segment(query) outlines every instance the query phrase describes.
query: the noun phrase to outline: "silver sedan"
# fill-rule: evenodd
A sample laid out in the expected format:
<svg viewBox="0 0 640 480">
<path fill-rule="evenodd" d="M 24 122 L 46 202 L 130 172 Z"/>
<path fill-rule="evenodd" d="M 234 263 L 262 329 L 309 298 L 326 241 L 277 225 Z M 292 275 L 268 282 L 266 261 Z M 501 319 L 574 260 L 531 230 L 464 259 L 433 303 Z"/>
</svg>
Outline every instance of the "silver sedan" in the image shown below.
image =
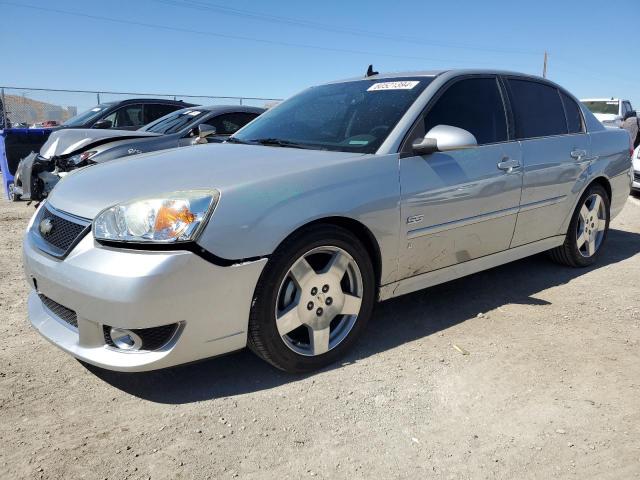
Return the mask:
<svg viewBox="0 0 640 480">
<path fill-rule="evenodd" d="M 603 252 L 610 220 L 621 211 L 633 180 L 628 136 L 624 131 L 607 130 L 563 88 L 539 77 L 496 71 L 442 71 L 368 76 L 309 88 L 262 115 L 234 135 L 227 143 L 141 155 L 134 161 L 117 161 L 74 172 L 61 181 L 35 214 L 24 238 L 25 272 L 31 291 L 28 302 L 31 323 L 48 340 L 80 359 L 103 368 L 125 371 L 153 370 L 227 353 L 247 346 L 276 367 L 295 373 L 319 368 L 341 358 L 364 331 L 376 301 L 382 301 L 544 251 L 560 263 L 574 267 L 590 266 Z"/>
</svg>

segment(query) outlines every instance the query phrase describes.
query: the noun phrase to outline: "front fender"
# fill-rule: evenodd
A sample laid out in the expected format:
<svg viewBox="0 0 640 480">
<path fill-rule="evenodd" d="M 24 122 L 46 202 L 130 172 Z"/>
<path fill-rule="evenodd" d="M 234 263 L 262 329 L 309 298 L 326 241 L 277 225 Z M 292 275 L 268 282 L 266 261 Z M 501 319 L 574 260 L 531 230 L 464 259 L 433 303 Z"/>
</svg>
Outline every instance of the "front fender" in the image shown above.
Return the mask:
<svg viewBox="0 0 640 480">
<path fill-rule="evenodd" d="M 400 190 L 398 168 L 399 158 L 397 154 L 364 156 L 274 178 L 260 180 L 260 172 L 255 172 L 257 179 L 222 190 L 219 203 L 212 218 L 198 241 L 201 246 L 218 256 L 227 259 L 243 259 L 270 255 L 285 238 L 300 227 L 319 219 L 330 217 L 346 217 L 362 223 L 372 232 L 379 246 L 382 260 L 381 283 L 393 282 L 397 267 L 398 241 L 400 228 L 399 207 Z"/>
</svg>

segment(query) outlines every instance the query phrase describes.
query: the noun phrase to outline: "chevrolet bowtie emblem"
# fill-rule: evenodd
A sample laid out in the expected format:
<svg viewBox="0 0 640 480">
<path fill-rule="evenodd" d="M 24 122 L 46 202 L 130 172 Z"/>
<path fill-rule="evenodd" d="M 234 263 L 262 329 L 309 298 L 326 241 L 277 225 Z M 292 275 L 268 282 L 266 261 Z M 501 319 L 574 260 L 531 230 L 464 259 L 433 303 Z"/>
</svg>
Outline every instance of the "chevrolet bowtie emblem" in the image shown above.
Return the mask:
<svg viewBox="0 0 640 480">
<path fill-rule="evenodd" d="M 52 221 L 48 218 L 45 218 L 40 222 L 39 226 L 39 230 L 42 235 L 46 235 L 50 233 L 53 229 L 53 225 Z"/>
</svg>

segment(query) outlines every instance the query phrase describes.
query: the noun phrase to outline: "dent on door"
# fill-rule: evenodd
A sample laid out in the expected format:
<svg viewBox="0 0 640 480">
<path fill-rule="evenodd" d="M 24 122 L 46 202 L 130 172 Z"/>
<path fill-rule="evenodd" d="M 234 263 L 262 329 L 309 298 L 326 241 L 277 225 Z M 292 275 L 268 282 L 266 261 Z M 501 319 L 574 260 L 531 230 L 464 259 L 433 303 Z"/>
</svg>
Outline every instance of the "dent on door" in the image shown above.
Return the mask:
<svg viewBox="0 0 640 480">
<path fill-rule="evenodd" d="M 404 158 L 400 160 L 402 194 L 401 205 L 404 245 L 401 246 L 400 275 L 405 278 L 508 249 L 514 232 L 522 185 L 521 162 L 521 150 L 517 141 L 429 155 Z"/>
<path fill-rule="evenodd" d="M 562 231 L 563 222 L 571 212 L 576 193 L 574 188 L 579 178 L 588 167 L 592 160 L 590 140 L 587 134 L 577 134 L 522 141 L 524 182 L 523 187 L 521 205 L 513 240 L 512 248 L 545 238 L 566 233 Z M 581 157 L 575 152 L 585 152 Z"/>
</svg>

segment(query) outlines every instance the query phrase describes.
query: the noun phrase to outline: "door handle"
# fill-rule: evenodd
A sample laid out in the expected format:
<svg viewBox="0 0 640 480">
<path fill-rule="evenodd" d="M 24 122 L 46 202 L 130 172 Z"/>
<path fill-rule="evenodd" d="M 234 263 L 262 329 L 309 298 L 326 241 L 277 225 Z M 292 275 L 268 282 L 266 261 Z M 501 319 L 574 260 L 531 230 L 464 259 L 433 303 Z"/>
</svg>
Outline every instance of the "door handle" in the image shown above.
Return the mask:
<svg viewBox="0 0 640 480">
<path fill-rule="evenodd" d="M 507 173 L 509 173 L 516 169 L 520 168 L 520 162 L 517 160 L 512 159 L 508 158 L 506 158 L 497 164 L 497 168 L 506 172 Z"/>
<path fill-rule="evenodd" d="M 578 161 L 582 161 L 587 155 L 587 151 L 582 149 L 576 149 L 572 151 L 571 151 L 570 155 L 574 160 Z"/>
</svg>

